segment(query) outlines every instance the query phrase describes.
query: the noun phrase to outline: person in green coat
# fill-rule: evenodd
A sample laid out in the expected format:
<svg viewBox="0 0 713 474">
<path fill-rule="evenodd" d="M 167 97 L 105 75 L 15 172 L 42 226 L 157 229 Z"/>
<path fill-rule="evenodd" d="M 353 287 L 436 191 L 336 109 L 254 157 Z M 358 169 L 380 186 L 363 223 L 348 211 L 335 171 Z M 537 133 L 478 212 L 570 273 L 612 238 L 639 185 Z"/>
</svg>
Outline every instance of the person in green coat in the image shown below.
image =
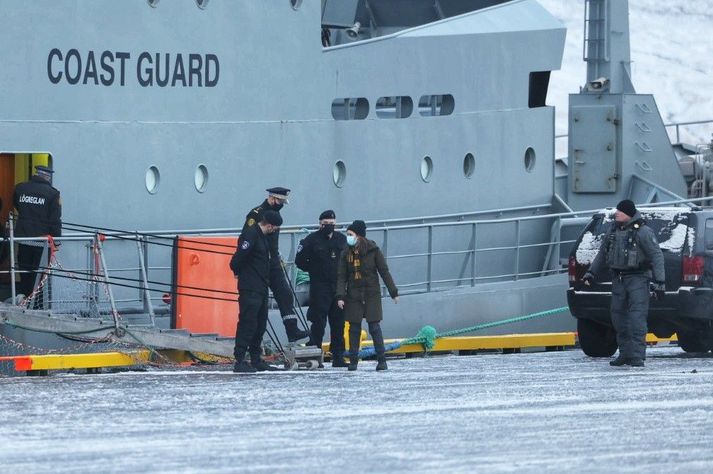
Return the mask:
<svg viewBox="0 0 713 474">
<path fill-rule="evenodd" d="M 383 279 L 391 298 L 398 304 L 398 290 L 389 271 L 384 255 L 374 241 L 366 239 L 366 226 L 364 221 L 356 220 L 346 229 L 348 247 L 342 252 L 338 265 L 336 298 L 338 307 L 344 309 L 345 319 L 350 323 L 349 336 L 350 349 L 348 370 L 353 371 L 357 369 L 362 319 L 367 320 L 378 361 L 376 370 L 386 370 L 384 338 L 379 324 L 383 317 L 379 276 Z"/>
</svg>

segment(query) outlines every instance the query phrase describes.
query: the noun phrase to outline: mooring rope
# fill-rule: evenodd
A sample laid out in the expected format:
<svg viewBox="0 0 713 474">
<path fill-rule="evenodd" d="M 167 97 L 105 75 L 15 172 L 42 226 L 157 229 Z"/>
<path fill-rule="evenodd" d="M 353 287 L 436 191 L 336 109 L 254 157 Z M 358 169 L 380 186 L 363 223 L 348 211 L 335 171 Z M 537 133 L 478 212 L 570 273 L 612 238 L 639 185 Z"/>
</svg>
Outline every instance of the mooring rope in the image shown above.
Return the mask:
<svg viewBox="0 0 713 474">
<path fill-rule="evenodd" d="M 486 323 L 484 323 L 460 329 L 452 330 L 440 333 L 432 326 L 425 326 L 419 330 L 416 336 L 404 340 L 386 344 L 385 348 L 387 352 L 393 351 L 405 345 L 416 344 L 421 344 L 425 352 L 429 352 L 435 347 L 436 339 L 447 337 L 451 337 L 486 329 L 558 314 L 569 310 L 570 309 L 566 306 L 548 310 Z M 373 346 L 362 349 L 359 353 L 360 358 L 370 357 L 375 355 L 375 348 Z"/>
</svg>

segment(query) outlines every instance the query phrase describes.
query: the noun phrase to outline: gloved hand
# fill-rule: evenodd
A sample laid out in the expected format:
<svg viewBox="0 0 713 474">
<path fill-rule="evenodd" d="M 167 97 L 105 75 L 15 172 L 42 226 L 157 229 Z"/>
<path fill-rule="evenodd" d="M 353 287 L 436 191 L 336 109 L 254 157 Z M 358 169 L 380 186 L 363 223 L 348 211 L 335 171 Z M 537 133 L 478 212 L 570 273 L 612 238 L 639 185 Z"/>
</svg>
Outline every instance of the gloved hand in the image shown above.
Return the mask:
<svg viewBox="0 0 713 474">
<path fill-rule="evenodd" d="M 657 282 L 659 281 L 650 283 L 651 290 L 653 293 L 654 300 L 661 301 L 665 298 L 665 282 Z"/>
<path fill-rule="evenodd" d="M 594 277 L 592 273 L 588 272 L 586 272 L 582 278 L 582 281 L 585 286 L 590 287 L 593 285 L 594 281 Z"/>
</svg>

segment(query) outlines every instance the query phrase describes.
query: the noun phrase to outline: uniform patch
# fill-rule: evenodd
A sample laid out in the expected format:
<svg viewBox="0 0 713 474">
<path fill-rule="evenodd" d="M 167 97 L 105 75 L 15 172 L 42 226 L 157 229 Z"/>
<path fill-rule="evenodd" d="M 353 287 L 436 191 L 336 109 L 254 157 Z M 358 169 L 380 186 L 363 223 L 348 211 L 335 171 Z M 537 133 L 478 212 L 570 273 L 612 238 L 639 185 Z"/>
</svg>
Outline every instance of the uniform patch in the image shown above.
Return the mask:
<svg viewBox="0 0 713 474">
<path fill-rule="evenodd" d="M 249 226 L 253 226 L 255 223 L 255 219 L 251 218 L 249 220 L 248 218 L 247 225 Z"/>
<path fill-rule="evenodd" d="M 241 245 L 241 249 L 243 250 L 247 250 L 250 246 L 250 242 L 248 241 L 244 241 Z"/>
<path fill-rule="evenodd" d="M 301 244 L 299 245 L 298 245 L 297 249 L 297 253 L 301 252 L 303 250 L 303 246 Z"/>
</svg>

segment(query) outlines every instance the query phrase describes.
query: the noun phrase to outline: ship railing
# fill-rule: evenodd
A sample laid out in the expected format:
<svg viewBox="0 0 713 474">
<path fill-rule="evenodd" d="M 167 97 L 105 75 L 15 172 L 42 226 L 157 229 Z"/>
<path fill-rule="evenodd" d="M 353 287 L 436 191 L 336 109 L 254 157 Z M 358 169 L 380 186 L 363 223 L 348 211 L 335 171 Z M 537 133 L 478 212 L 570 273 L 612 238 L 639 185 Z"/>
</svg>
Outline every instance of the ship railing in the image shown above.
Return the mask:
<svg viewBox="0 0 713 474">
<path fill-rule="evenodd" d="M 521 215 L 481 218 L 477 215 L 498 215 L 497 211 L 482 211 L 468 218 L 447 222 L 425 222 L 371 222 L 368 228 L 369 238 L 375 240 L 386 257 L 394 277 L 403 294 L 428 292 L 495 282 L 505 282 L 566 273 L 566 263 L 572 246 L 589 218 L 602 209 L 546 213 L 542 205 L 514 209 Z M 133 232 L 73 233 L 53 240 L 62 244 L 58 259 L 63 265 L 50 268 L 50 284 L 40 287 L 41 308 L 76 313 L 89 317 L 112 318 L 118 309 L 124 315 L 135 315 L 137 323 L 154 324 L 154 314 L 169 313 L 170 307 L 166 295 L 172 291 L 173 268 L 170 264 L 173 246 L 172 238 L 178 235 L 234 236 L 240 232 L 236 229 L 204 229 L 149 234 Z M 296 284 L 296 269 L 294 259 L 299 241 L 316 227 L 292 226 L 281 229 L 281 247 L 292 283 Z M 17 276 L 23 274 L 17 267 L 16 243 L 38 242 L 48 253 L 49 245 L 46 238 L 16 238 L 10 233 L 10 269 L 0 273 L 9 275 L 13 285 Z M 650 205 L 689 205 L 706 202 L 706 198 L 662 202 Z M 307 292 L 307 287 L 299 286 L 298 297 Z M 555 209 L 556 202 L 546 210 Z M 229 255 L 233 250 L 223 249 Z"/>
<path fill-rule="evenodd" d="M 672 122 L 664 124 L 669 136 L 670 141 L 674 144 L 681 144 L 683 139 L 701 142 L 709 143 L 713 132 L 713 119 L 706 119 L 704 120 L 677 122 Z M 558 156 L 567 156 L 567 146 L 568 134 L 557 134 L 555 137 L 555 149 Z M 709 126 L 708 134 L 702 133 L 693 134 L 691 133 L 681 133 L 694 127 L 699 128 L 705 126 Z"/>
</svg>

